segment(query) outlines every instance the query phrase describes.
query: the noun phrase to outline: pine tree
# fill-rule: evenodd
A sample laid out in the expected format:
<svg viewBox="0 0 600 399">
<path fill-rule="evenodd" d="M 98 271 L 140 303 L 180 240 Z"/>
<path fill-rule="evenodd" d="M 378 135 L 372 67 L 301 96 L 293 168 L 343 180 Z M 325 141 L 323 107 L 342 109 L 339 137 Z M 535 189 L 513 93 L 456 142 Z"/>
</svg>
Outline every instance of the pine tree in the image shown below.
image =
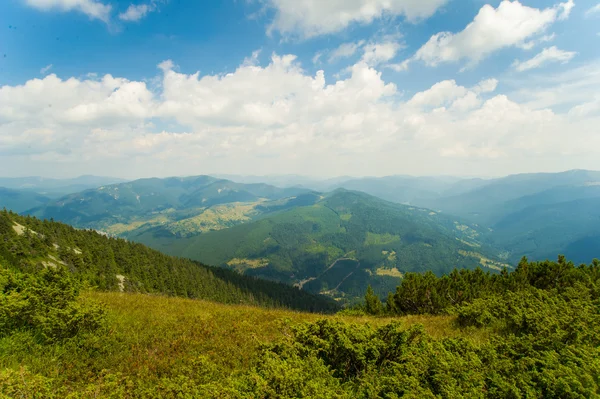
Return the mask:
<svg viewBox="0 0 600 399">
<path fill-rule="evenodd" d="M 371 286 L 369 284 L 365 297 L 366 307 L 365 309 L 368 314 L 377 315 L 382 314 L 384 309 L 382 303 L 380 299 L 374 292 Z"/>
</svg>

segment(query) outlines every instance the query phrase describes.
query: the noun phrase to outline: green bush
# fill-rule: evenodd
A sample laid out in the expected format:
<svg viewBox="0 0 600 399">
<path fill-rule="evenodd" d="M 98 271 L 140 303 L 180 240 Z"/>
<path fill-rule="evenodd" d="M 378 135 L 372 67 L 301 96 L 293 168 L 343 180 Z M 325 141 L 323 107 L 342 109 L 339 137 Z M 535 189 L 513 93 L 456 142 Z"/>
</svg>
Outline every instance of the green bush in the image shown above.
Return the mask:
<svg viewBox="0 0 600 399">
<path fill-rule="evenodd" d="M 24 274 L 0 268 L 0 336 L 5 336 L 16 330 L 26 329 L 35 333 L 42 341 L 51 342 L 73 337 L 82 332 L 93 332 L 104 326 L 105 312 L 103 307 L 95 303 L 77 301 L 79 290 L 77 282 L 73 280 L 71 273 L 63 267 L 45 269 L 35 274 Z"/>
</svg>

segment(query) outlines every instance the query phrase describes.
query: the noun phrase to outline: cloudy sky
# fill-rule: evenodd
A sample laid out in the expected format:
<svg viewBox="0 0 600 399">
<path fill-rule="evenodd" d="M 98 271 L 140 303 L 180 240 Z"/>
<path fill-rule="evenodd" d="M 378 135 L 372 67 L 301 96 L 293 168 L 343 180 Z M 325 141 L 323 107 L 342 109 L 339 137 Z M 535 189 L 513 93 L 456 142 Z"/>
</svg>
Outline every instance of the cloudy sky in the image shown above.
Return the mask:
<svg viewBox="0 0 600 399">
<path fill-rule="evenodd" d="M 0 28 L 0 175 L 64 177 L 88 174 L 134 177 L 220 173 L 243 174 L 296 174 L 326 177 L 340 175 L 442 174 L 494 176 L 522 172 L 555 171 L 578 168 L 600 169 L 600 4 L 598 0 L 524 0 L 520 1 L 450 0 L 139 0 L 3 0 Z"/>
</svg>

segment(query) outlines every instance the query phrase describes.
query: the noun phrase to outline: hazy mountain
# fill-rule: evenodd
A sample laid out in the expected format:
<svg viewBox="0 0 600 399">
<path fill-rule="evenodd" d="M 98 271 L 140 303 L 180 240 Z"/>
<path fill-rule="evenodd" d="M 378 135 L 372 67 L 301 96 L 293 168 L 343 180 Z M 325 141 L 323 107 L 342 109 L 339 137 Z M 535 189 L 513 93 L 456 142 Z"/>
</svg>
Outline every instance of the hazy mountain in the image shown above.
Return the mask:
<svg viewBox="0 0 600 399">
<path fill-rule="evenodd" d="M 327 195 L 305 194 L 301 202 L 291 206 L 282 200 L 279 208 L 264 209 L 262 215 L 253 221 L 226 229 L 184 238 L 178 237 L 160 226 L 141 232 L 132 232 L 126 236 L 171 254 L 192 258 L 210 264 L 221 265 L 251 275 L 299 285 L 312 292 L 328 294 L 338 298 L 354 298 L 362 295 L 369 283 L 381 294 L 393 290 L 404 272 L 430 270 L 440 274 L 457 267 L 473 268 L 477 266 L 487 267 L 497 270 L 503 266 L 495 252 L 485 245 L 485 230 L 461 222 L 453 218 L 424 209 L 391 203 L 363 193 L 339 190 Z"/>
<path fill-rule="evenodd" d="M 42 218 L 52 218 L 79 227 L 93 228 L 118 235 L 126 231 L 133 230 L 145 225 L 171 225 L 175 231 L 185 235 L 190 232 L 195 233 L 208 229 L 225 227 L 243 222 L 259 212 L 255 210 L 256 206 L 266 201 L 290 197 L 308 191 L 300 188 L 281 189 L 267 184 L 243 184 L 207 176 L 176 178 L 153 178 L 106 186 L 69 195 L 27 212 Z"/>
<path fill-rule="evenodd" d="M 529 198 L 529 204 L 534 205 L 533 198 L 543 202 L 548 200 L 543 192 L 554 189 L 564 191 L 563 201 L 578 199 L 582 191 L 575 188 L 580 187 L 587 187 L 600 184 L 600 172 L 580 170 L 574 170 L 560 173 L 544 173 L 512 175 L 502 178 L 471 182 L 473 186 L 459 193 L 455 193 L 456 186 L 436 198 L 419 200 L 419 205 L 441 210 L 448 213 L 468 218 L 472 221 L 486 225 L 492 225 L 514 210 L 515 204 L 519 202 L 519 198 L 541 194 L 540 196 Z M 464 190 L 465 182 L 458 183 Z"/>
<path fill-rule="evenodd" d="M 424 199 L 431 199 L 439 197 L 451 188 L 466 180 L 456 177 L 445 176 L 435 177 L 421 177 L 397 175 L 396 176 L 356 178 L 340 181 L 333 182 L 325 189 L 329 190 L 340 188 L 351 190 L 361 191 L 378 197 L 393 202 L 418 205 L 418 203 Z"/>
<path fill-rule="evenodd" d="M 492 236 L 494 243 L 497 247 L 506 248 L 510 253 L 512 259 L 516 260 L 522 256 L 527 256 L 531 259 L 552 259 L 558 253 L 563 254 L 575 262 L 584 263 L 594 258 L 600 258 L 600 188 L 595 186 L 596 190 L 590 190 L 590 195 L 595 192 L 596 196 L 563 202 L 554 202 L 540 203 L 528 206 L 506 216 L 493 225 L 493 232 Z"/>
<path fill-rule="evenodd" d="M 29 209 L 43 205 L 50 201 L 50 198 L 28 190 L 17 190 L 0 187 L 0 209 L 4 208 L 18 212 L 22 212 Z"/>
<path fill-rule="evenodd" d="M 66 179 L 58 179 L 38 177 L 22 177 L 18 178 L 8 177 L 0 177 L 0 187 L 3 187 L 18 190 L 28 190 L 51 197 L 59 197 L 68 194 L 99 187 L 105 185 L 120 183 L 127 181 L 119 178 L 85 175 L 74 178 Z"/>
</svg>

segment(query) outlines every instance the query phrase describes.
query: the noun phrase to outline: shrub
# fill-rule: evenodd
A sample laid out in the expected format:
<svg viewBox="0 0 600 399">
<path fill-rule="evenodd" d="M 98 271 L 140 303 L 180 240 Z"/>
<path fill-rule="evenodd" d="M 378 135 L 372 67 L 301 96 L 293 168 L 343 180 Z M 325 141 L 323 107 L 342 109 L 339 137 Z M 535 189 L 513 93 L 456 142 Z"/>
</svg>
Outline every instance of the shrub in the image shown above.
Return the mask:
<svg viewBox="0 0 600 399">
<path fill-rule="evenodd" d="M 79 291 L 78 283 L 71 278 L 71 273 L 62 267 L 45 269 L 35 274 L 24 274 L 0 268 L 0 336 L 7 335 L 16 330 L 26 329 L 31 331 L 43 341 L 51 342 L 73 337 L 82 332 L 92 332 L 99 329 L 104 325 L 105 317 L 105 311 L 103 307 L 93 302 L 81 302 L 77 300 Z"/>
</svg>

